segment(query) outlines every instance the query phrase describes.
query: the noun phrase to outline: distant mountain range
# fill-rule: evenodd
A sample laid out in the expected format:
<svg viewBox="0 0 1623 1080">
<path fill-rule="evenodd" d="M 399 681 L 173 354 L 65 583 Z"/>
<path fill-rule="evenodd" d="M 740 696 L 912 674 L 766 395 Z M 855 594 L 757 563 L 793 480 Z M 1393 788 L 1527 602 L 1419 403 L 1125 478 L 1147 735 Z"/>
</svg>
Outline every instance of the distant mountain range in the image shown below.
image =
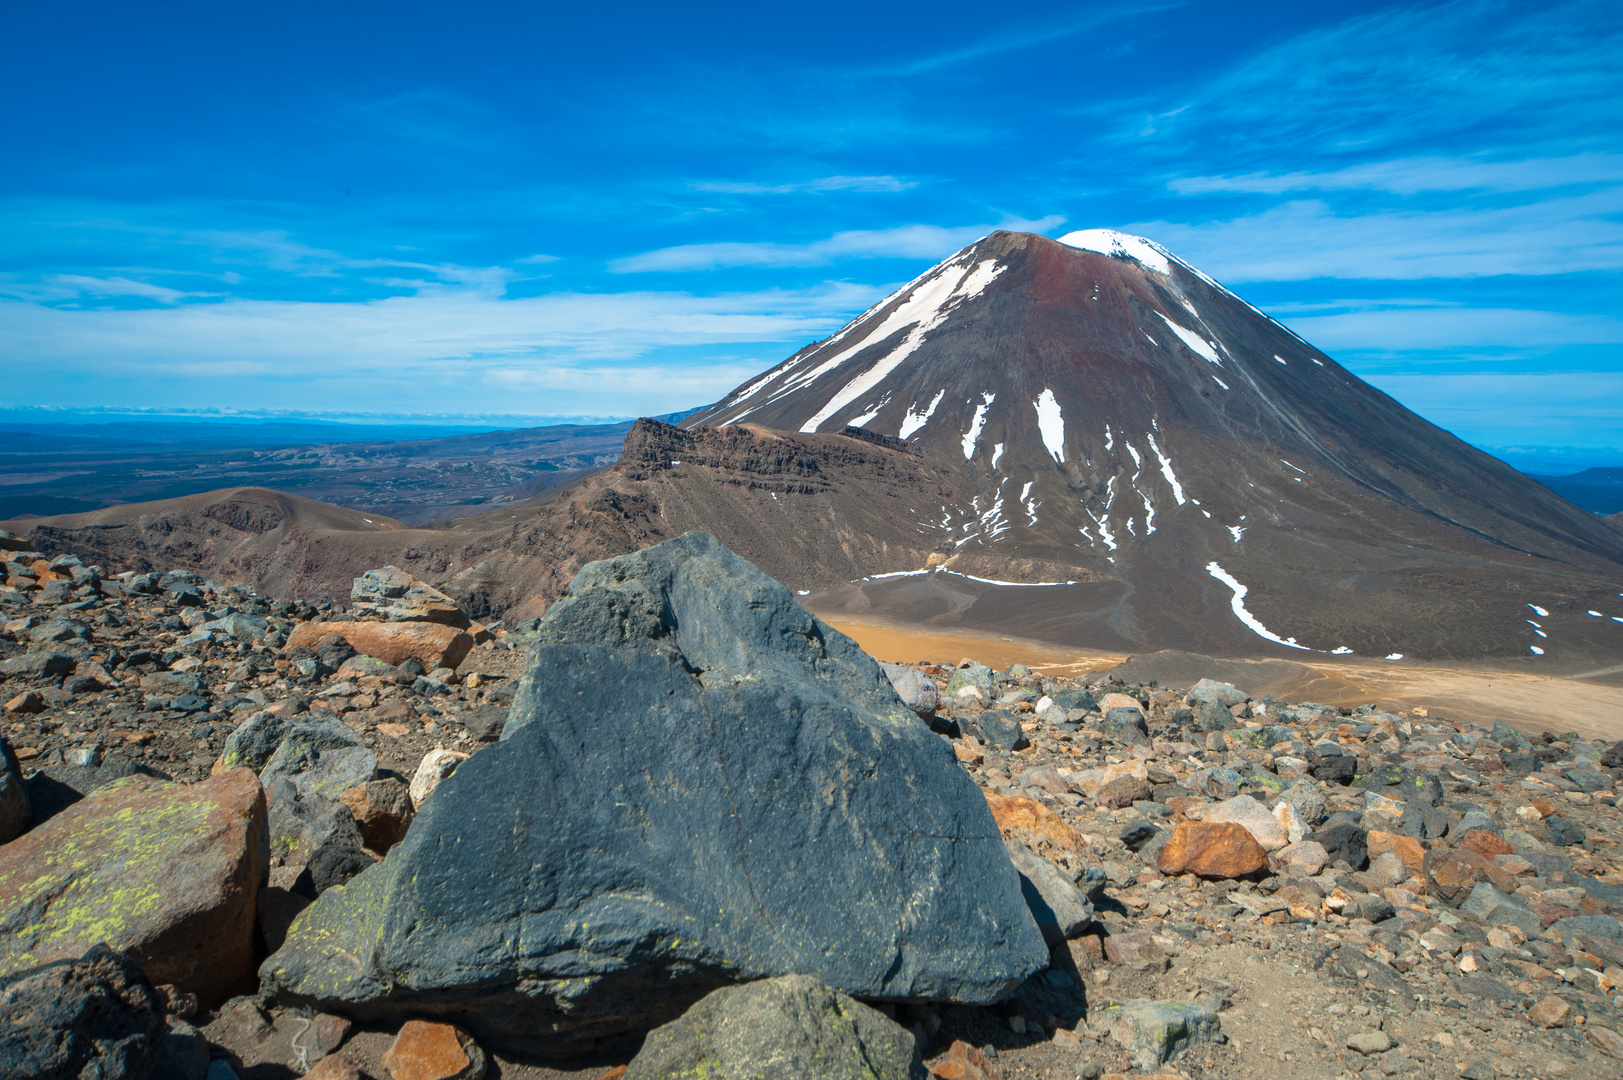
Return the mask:
<svg viewBox="0 0 1623 1080">
<path fill-rule="evenodd" d="M 517 617 L 542 611 L 582 560 L 703 527 L 803 594 L 808 607 L 914 624 L 987 630 L 1082 646 L 1238 654 L 1562 658 L 1619 655 L 1623 640 L 1623 531 L 1413 414 L 1170 252 L 1137 237 L 1091 230 L 1059 239 L 999 231 L 942 262 L 826 340 L 804 349 L 677 427 L 639 420 L 616 464 L 528 500 L 424 530 L 283 501 L 273 516 L 221 507 L 276 502 L 268 492 L 240 491 L 47 521 L 34 531 L 44 542 L 123 564 L 181 559 L 336 592 L 360 569 L 401 559 L 487 616 Z M 233 537 L 219 521 L 259 522 Z M 383 472 L 415 461 L 396 451 Z"/>
<path fill-rule="evenodd" d="M 1578 506 L 1602 516 L 1616 516 L 1623 512 L 1623 468 L 1591 468 L 1578 473 L 1563 476 L 1533 475 L 1535 479 Z"/>
</svg>

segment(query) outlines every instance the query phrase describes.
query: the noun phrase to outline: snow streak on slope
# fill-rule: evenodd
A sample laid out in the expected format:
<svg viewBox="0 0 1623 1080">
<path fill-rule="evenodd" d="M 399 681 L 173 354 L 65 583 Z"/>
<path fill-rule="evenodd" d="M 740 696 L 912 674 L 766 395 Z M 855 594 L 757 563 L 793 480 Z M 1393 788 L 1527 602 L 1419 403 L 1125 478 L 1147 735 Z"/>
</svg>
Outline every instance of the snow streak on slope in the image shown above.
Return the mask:
<svg viewBox="0 0 1623 1080">
<path fill-rule="evenodd" d="M 1222 362 L 1210 343 L 1193 332 L 1186 329 L 1158 311 L 1157 314 L 1166 324 L 1193 352 L 1212 363 L 1222 366 Z"/>
<path fill-rule="evenodd" d="M 898 437 L 905 440 L 925 425 L 943 398 L 946 390 L 939 391 L 922 413 L 916 412 L 911 406 L 904 419 L 900 428 Z"/>
<path fill-rule="evenodd" d="M 1159 461 L 1162 473 L 1173 491 L 1175 500 L 1178 505 L 1182 505 L 1186 502 L 1183 490 L 1173 470 L 1169 457 L 1161 450 L 1152 434 L 1147 434 L 1148 442 Z"/>
<path fill-rule="evenodd" d="M 882 340 L 896 329 L 911 324 L 911 328 L 900 344 L 889 354 L 842 387 L 800 430 L 807 433 L 815 432 L 827 419 L 874 387 L 901 364 L 923 341 L 928 332 L 941 324 L 959 304 L 980 294 L 1006 268 L 988 258 L 959 275 L 945 272 L 921 286 L 861 343 L 845 350 L 817 368 L 809 378 L 814 379 L 837 366 L 873 342 Z"/>
<path fill-rule="evenodd" d="M 1246 587 L 1225 571 L 1216 561 L 1207 564 L 1206 568 L 1209 574 L 1229 587 L 1233 592 L 1231 607 L 1235 614 L 1243 623 L 1260 636 L 1285 646 L 1306 651 L 1313 651 L 1309 647 L 1298 644 L 1294 638 L 1288 639 L 1282 638 L 1270 631 L 1245 608 L 1244 599 L 1248 591 Z"/>
<path fill-rule="evenodd" d="M 1044 446 L 1058 463 L 1064 464 L 1064 422 L 1060 407 L 1052 390 L 1045 388 L 1034 404 L 1037 413 L 1039 432 Z"/>
<path fill-rule="evenodd" d="M 975 447 L 985 423 L 986 411 L 995 399 L 996 395 L 992 393 L 983 393 L 983 402 L 978 405 L 972 418 L 970 430 L 963 438 L 962 443 L 965 459 L 969 461 L 973 456 Z"/>
</svg>

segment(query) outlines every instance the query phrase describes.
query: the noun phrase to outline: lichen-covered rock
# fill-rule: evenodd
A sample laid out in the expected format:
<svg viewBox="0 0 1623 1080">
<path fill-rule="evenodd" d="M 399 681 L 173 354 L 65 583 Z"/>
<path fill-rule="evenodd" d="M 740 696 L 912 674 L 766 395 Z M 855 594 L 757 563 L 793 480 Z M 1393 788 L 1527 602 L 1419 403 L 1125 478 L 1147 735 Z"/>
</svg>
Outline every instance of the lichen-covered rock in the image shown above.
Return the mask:
<svg viewBox="0 0 1623 1080">
<path fill-rule="evenodd" d="M 1145 1072 L 1169 1060 L 1193 1044 L 1203 1042 L 1224 1041 L 1216 1008 L 1205 1002 L 1132 1000 L 1108 1005 L 1089 1021 L 1108 1033 L 1115 1042 L 1135 1055 L 1135 1064 Z"/>
<path fill-rule="evenodd" d="M 255 898 L 266 874 L 266 807 L 258 781 L 248 770 L 233 770 L 196 785 L 174 785 L 137 774 L 103 788 L 0 849 L 0 971 L 11 971 L 78 956 L 101 941 L 129 954 L 155 982 L 172 984 L 211 1005 L 252 984 Z"/>
<path fill-rule="evenodd" d="M 487 1043 L 581 1048 L 597 1037 L 658 1025 L 721 984 L 786 974 L 813 974 L 841 991 L 879 998 L 995 1001 L 1049 960 L 985 801 L 944 742 L 904 706 L 872 658 L 799 607 L 787 590 L 704 534 L 690 534 L 636 554 L 587 565 L 543 621 L 502 741 L 466 760 L 420 808 L 409 833 L 384 861 L 318 899 L 260 970 L 267 988 L 288 1001 L 322 1002 L 359 1020 L 385 1022 L 426 1013 L 460 1024 Z"/>
<path fill-rule="evenodd" d="M 811 976 L 793 975 L 717 990 L 696 1004 L 683 1016 L 651 1032 L 625 1073 L 624 1080 L 809 1080 L 926 1080 L 928 1074 L 920 1061 L 913 1034 L 874 1009 L 832 989 Z"/>
<path fill-rule="evenodd" d="M 79 959 L 57 960 L 0 977 L 0 1075 L 9 1080 L 115 1080 L 145 1080 L 152 1075 L 166 1030 L 163 999 L 137 965 L 105 945 L 95 944 Z"/>
</svg>

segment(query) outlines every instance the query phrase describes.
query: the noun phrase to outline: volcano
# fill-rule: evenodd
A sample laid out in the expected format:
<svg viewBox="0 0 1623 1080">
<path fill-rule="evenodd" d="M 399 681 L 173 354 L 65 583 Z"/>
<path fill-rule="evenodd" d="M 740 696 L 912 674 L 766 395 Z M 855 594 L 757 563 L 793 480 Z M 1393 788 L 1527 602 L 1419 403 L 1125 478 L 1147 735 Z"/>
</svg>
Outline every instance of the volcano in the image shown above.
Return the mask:
<svg viewBox="0 0 1623 1080">
<path fill-rule="evenodd" d="M 1622 648 L 1623 532 L 1411 412 L 1206 275 L 1151 241 L 1105 229 L 1052 238 L 996 232 L 932 268 L 826 340 L 807 347 L 683 423 L 694 431 L 738 425 L 810 436 L 859 432 L 927 462 L 945 478 L 912 492 L 897 524 L 930 553 L 920 566 L 872 566 L 869 579 L 817 590 L 806 602 L 817 609 L 976 626 L 1095 646 L 1466 656 L 1514 653 L 1537 658 L 1560 646 L 1613 655 Z"/>
</svg>

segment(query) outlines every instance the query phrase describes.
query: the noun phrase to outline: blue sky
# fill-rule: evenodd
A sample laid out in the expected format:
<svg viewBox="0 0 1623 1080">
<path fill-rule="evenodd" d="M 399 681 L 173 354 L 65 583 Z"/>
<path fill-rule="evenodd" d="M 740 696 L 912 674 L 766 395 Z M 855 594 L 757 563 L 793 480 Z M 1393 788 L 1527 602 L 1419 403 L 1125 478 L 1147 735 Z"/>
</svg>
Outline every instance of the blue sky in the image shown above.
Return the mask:
<svg viewBox="0 0 1623 1080">
<path fill-rule="evenodd" d="M 6 169 L 0 172 L 0 406 L 325 415 L 635 416 L 702 404 L 834 328 L 922 268 L 997 226 L 1046 232 L 1110 226 L 1150 236 L 1200 267 L 1423 415 L 1491 449 L 1623 465 L 1623 9 L 1615 4 L 1050 4 L 818 4 L 815 10 L 740 6 L 169 2 L 12 6 L 0 48 Z"/>
</svg>

